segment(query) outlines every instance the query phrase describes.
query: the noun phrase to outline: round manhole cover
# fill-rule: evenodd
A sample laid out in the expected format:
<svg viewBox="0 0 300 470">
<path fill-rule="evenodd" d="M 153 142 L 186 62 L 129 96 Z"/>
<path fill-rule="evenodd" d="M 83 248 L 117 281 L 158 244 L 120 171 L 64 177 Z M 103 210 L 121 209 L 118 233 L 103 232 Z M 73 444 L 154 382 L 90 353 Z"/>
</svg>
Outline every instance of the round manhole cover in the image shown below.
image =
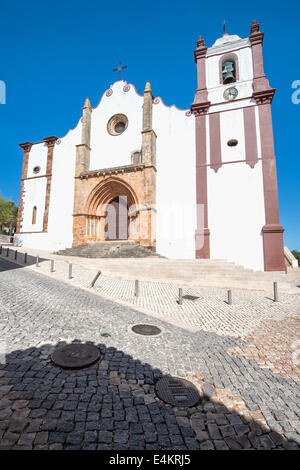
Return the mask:
<svg viewBox="0 0 300 470">
<path fill-rule="evenodd" d="M 159 398 L 165 402 L 174 406 L 180 407 L 191 407 L 195 405 L 200 399 L 200 395 L 197 389 L 193 383 L 184 379 L 176 377 L 164 377 L 158 381 L 156 385 L 156 392 Z"/>
<path fill-rule="evenodd" d="M 52 361 L 57 365 L 64 368 L 79 368 L 87 366 L 93 363 L 99 359 L 100 355 L 99 349 L 95 346 L 87 344 L 70 344 L 62 347 L 54 351 L 51 357 Z"/>
<path fill-rule="evenodd" d="M 160 334 L 161 332 L 160 328 L 157 327 L 152 325 L 142 324 L 138 324 L 140 325 L 135 325 L 132 327 L 132 331 L 137 334 L 149 336 L 156 335 Z"/>
</svg>

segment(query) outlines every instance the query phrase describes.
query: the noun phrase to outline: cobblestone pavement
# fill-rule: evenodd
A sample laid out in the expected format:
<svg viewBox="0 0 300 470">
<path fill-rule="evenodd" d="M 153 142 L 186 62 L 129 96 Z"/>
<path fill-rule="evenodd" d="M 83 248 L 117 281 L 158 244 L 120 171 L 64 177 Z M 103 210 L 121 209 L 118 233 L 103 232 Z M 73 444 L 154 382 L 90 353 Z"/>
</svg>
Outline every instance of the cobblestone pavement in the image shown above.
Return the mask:
<svg viewBox="0 0 300 470">
<path fill-rule="evenodd" d="M 98 279 L 93 289 L 97 293 L 111 300 L 118 301 L 126 305 L 137 309 L 158 319 L 166 320 L 173 324 L 195 332 L 203 329 L 219 335 L 227 335 L 245 338 L 258 327 L 261 321 L 276 320 L 282 320 L 290 316 L 300 315 L 300 295 L 287 293 L 279 291 L 279 302 L 273 302 L 272 282 L 270 284 L 270 293 L 244 290 L 232 290 L 233 304 L 228 306 L 226 289 L 196 287 L 184 288 L 183 293 L 199 297 L 196 301 L 184 300 L 182 305 L 178 305 L 178 288 L 177 284 L 148 281 L 140 281 L 139 286 L 139 297 L 135 297 L 135 281 L 113 278 L 102 274 Z M 55 260 L 55 272 L 50 276 L 69 282 L 73 285 L 88 288 L 97 273 L 96 269 L 89 269 L 81 265 L 74 264 L 72 268 L 72 279 L 68 280 L 68 264 L 64 261 Z M 35 267 L 35 258 L 31 257 L 31 264 L 28 269 L 50 275 L 50 260 L 41 260 L 39 267 Z M 10 256 L 14 257 L 13 250 Z"/>
<path fill-rule="evenodd" d="M 299 366 L 290 359 L 282 355 L 281 348 L 273 348 L 273 343 L 283 339 L 293 353 L 297 352 L 295 344 L 296 338 L 297 318 L 290 315 L 285 318 L 286 329 L 282 329 L 282 319 L 271 320 L 265 334 L 274 336 L 274 341 L 266 343 L 260 335 L 260 329 L 254 330 L 248 340 L 228 334 L 219 334 L 204 328 L 196 332 L 181 328 L 169 322 L 102 298 L 89 292 L 12 264 L 2 259 L 0 263 L 0 344 L 6 344 L 6 364 L 0 364 L 0 449 L 173 449 L 297 449 L 300 444 Z M 157 379 L 167 374 L 188 378 L 197 386 L 203 398 L 194 408 L 173 407 L 159 400 L 154 391 Z M 53 365 L 49 356 L 58 345 L 74 341 L 91 342 L 99 347 L 101 354 L 100 361 L 84 370 L 67 371 Z M 163 331 L 158 337 L 144 337 L 133 333 L 129 327 L 138 323 L 148 323 L 158 326 Z M 258 350 L 262 343 L 264 363 L 255 353 L 249 354 L 251 343 Z M 285 371 L 285 360 L 289 364 Z"/>
</svg>

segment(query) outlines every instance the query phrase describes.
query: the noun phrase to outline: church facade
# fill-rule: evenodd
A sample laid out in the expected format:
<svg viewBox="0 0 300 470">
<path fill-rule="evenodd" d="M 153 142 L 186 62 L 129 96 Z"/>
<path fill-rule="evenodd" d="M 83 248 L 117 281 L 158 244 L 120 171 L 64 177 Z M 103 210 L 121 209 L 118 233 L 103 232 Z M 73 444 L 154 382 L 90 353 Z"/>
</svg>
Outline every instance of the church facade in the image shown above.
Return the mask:
<svg viewBox="0 0 300 470">
<path fill-rule="evenodd" d="M 255 270 L 284 270 L 283 229 L 279 220 L 278 194 L 271 111 L 271 103 L 275 92 L 264 73 L 262 50 L 263 35 L 257 22 L 253 21 L 248 38 L 225 34 L 210 47 L 206 47 L 203 38 L 199 37 L 194 55 L 197 73 L 197 87 L 194 100 L 189 109 L 182 110 L 173 105 L 167 107 L 160 97 L 155 97 L 148 81 L 141 96 L 133 85 L 121 80 L 114 83 L 103 95 L 98 106 L 93 109 L 87 97 L 82 110 L 82 115 L 76 127 L 61 138 L 50 136 L 37 143 L 26 142 L 19 145 L 23 150 L 23 162 L 17 230 L 14 239 L 14 245 L 51 250 L 57 250 L 84 244 L 108 240 L 129 240 L 145 246 L 168 258 L 201 258 L 224 259 Z"/>
</svg>

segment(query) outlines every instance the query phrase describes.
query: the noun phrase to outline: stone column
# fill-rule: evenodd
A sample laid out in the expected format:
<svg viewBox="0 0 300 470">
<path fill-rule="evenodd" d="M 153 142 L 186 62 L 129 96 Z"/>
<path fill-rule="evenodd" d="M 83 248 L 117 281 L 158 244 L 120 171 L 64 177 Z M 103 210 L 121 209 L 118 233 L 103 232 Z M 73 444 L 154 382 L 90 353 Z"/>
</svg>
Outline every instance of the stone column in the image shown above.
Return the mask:
<svg viewBox="0 0 300 470">
<path fill-rule="evenodd" d="M 90 161 L 91 122 L 92 109 L 89 98 L 86 98 L 82 111 L 82 125 L 81 144 L 76 145 L 76 159 L 74 191 L 74 200 L 73 223 L 73 246 L 76 246 L 85 243 L 87 239 L 86 230 L 86 214 L 84 214 L 84 203 L 85 201 L 82 196 L 83 188 L 85 181 L 80 178 L 81 173 L 89 171 Z"/>
<path fill-rule="evenodd" d="M 258 105 L 259 115 L 259 121 L 261 141 L 262 165 L 265 212 L 265 224 L 262 229 L 263 236 L 264 258 L 264 267 L 265 271 L 283 271 L 285 268 L 283 240 L 283 234 L 284 228 L 280 225 L 278 196 L 276 166 L 276 162 L 274 150 L 272 122 L 271 109 L 271 104 L 275 90 L 270 89 L 263 92 L 254 92 L 253 96 Z"/>
<path fill-rule="evenodd" d="M 76 145 L 76 172 L 75 176 L 79 176 L 81 173 L 89 170 L 90 158 L 90 153 L 91 147 L 90 149 L 91 129 L 91 119 L 92 109 L 89 98 L 86 98 L 84 105 L 82 109 L 83 110 L 82 115 L 82 129 L 81 144 Z"/>
<path fill-rule="evenodd" d="M 24 182 L 27 177 L 28 167 L 29 156 L 31 148 L 33 144 L 30 142 L 27 142 L 19 144 L 23 151 L 23 159 L 22 170 L 21 181 L 20 194 L 19 201 L 18 216 L 17 220 L 16 233 L 20 233 L 22 225 L 23 218 L 24 202 L 23 204 L 24 188 Z"/>
<path fill-rule="evenodd" d="M 157 136 L 152 127 L 153 96 L 150 82 L 147 81 L 144 92 L 143 117 L 142 144 L 142 162 L 145 166 L 145 175 L 144 182 L 145 186 L 144 191 L 144 201 L 141 202 L 147 207 L 147 217 L 140 217 L 142 225 L 147 224 L 148 242 L 154 250 L 156 246 L 156 232 L 155 223 L 156 201 L 156 140 Z M 142 229 L 143 233 L 145 228 L 143 225 Z"/>
<path fill-rule="evenodd" d="M 262 48 L 264 33 L 259 30 L 259 22 L 253 21 L 251 25 L 250 33 L 249 38 L 252 48 L 253 70 L 253 85 L 254 91 L 259 91 L 267 89 L 265 88 L 270 88 L 268 79 L 266 77 L 264 71 L 263 59 Z"/>
<path fill-rule="evenodd" d="M 208 95 L 206 81 L 206 72 L 205 65 L 207 48 L 205 47 L 203 38 L 200 36 L 197 42 L 197 49 L 194 51 L 194 55 L 197 68 L 197 76 L 198 84 L 193 104 L 191 106 L 191 110 L 195 116 L 196 150 L 196 197 L 197 219 L 197 226 L 195 235 L 196 249 L 196 258 L 210 258 L 210 231 L 208 227 L 208 209 L 207 186 L 207 175 L 206 134 L 206 117 L 210 104 L 208 100 Z"/>
<path fill-rule="evenodd" d="M 53 156 L 55 141 L 56 143 L 57 137 L 55 136 L 51 136 L 49 137 L 43 138 L 43 140 L 46 144 L 48 148 L 47 158 L 46 173 L 47 180 L 46 191 L 45 205 L 43 223 L 43 232 L 47 232 L 48 227 L 49 209 L 51 192 L 52 172 Z"/>
</svg>

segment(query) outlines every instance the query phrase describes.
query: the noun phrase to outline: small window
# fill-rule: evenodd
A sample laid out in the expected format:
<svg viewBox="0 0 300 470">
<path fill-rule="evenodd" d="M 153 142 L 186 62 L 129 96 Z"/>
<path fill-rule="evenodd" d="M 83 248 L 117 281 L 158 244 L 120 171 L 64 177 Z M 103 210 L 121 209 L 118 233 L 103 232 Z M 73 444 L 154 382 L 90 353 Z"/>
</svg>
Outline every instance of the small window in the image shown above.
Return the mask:
<svg viewBox="0 0 300 470">
<path fill-rule="evenodd" d="M 227 84 L 229 83 L 236 82 L 236 64 L 234 60 L 230 59 L 225 59 L 222 64 L 222 74 L 223 84 Z"/>
<path fill-rule="evenodd" d="M 36 223 L 37 207 L 35 206 L 33 207 L 32 218 L 32 225 L 35 225 Z"/>
</svg>

